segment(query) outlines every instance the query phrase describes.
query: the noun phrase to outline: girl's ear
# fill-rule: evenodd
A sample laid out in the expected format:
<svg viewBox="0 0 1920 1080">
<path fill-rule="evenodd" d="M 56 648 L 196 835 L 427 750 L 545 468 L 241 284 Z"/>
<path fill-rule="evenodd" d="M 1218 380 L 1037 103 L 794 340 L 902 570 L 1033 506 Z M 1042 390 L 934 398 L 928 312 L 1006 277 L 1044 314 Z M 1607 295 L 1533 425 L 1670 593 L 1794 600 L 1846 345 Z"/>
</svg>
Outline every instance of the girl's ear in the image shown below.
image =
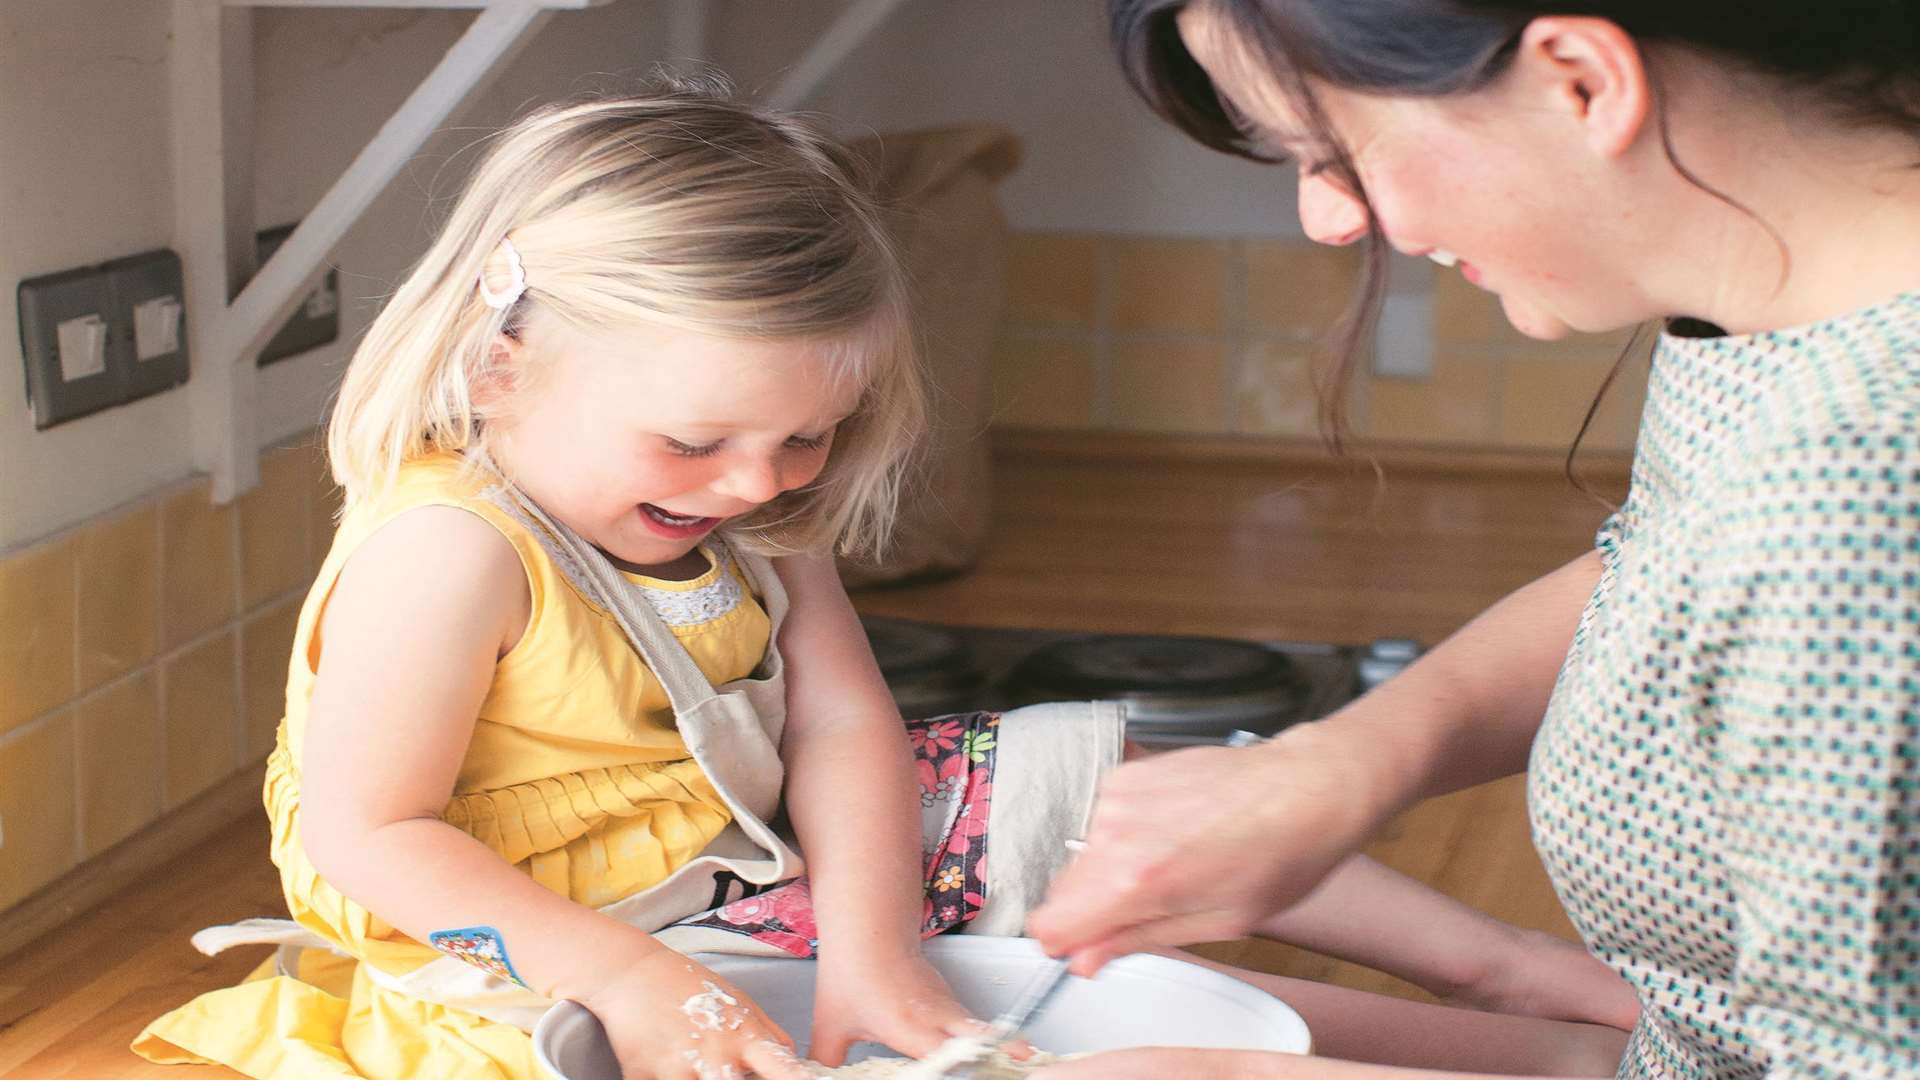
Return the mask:
<svg viewBox="0 0 1920 1080">
<path fill-rule="evenodd" d="M 1594 153 L 1611 159 L 1624 155 L 1645 128 L 1653 93 L 1643 54 L 1632 36 L 1610 20 L 1592 17 L 1548 16 L 1535 19 L 1523 32 L 1515 65 L 1526 73 L 1530 85 L 1542 91 L 1550 107 L 1581 124 L 1586 145 Z"/>
<path fill-rule="evenodd" d="M 525 346 L 519 338 L 503 332 L 496 335 L 484 360 L 470 378 L 470 390 L 474 405 L 481 414 L 496 415 L 500 413 L 520 382 L 519 374 L 524 360 Z"/>
</svg>

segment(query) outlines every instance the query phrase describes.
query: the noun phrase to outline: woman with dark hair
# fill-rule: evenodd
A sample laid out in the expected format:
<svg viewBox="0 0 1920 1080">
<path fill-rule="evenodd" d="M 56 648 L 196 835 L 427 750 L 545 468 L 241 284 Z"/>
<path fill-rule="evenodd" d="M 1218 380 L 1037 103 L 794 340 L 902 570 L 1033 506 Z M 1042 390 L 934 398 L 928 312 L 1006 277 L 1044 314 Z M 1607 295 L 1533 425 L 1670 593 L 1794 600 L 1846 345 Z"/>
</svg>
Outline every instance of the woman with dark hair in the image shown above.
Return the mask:
<svg viewBox="0 0 1920 1080">
<path fill-rule="evenodd" d="M 1641 1015 L 1618 1071 L 1622 1077 L 1884 1077 L 1920 1075 L 1920 5 L 1909 0 L 1580 2 L 1474 0 L 1111 0 L 1115 39 L 1132 82 L 1162 115 L 1212 147 L 1258 159 L 1297 162 L 1304 230 L 1320 243 L 1368 242 L 1373 273 L 1343 332 L 1348 372 L 1388 247 L 1438 259 L 1499 296 L 1515 327 L 1540 339 L 1663 320 L 1629 495 L 1587 554 L 1502 601 L 1366 699 L 1252 750 L 1189 750 L 1122 767 L 1109 778 L 1085 851 L 1031 922 L 1043 944 L 1087 973 L 1122 952 L 1237 936 L 1297 902 L 1396 811 L 1425 797 L 1526 769 L 1535 842 L 1586 947 L 1636 989 Z M 1131 1051 L 1047 1070 L 1051 1077 L 1393 1077 L 1407 1065 L 1460 1066 L 1458 1055 L 1426 1055 L 1382 1029 L 1378 1047 L 1321 1044 L 1321 1051 L 1381 1065 L 1204 1051 Z"/>
</svg>

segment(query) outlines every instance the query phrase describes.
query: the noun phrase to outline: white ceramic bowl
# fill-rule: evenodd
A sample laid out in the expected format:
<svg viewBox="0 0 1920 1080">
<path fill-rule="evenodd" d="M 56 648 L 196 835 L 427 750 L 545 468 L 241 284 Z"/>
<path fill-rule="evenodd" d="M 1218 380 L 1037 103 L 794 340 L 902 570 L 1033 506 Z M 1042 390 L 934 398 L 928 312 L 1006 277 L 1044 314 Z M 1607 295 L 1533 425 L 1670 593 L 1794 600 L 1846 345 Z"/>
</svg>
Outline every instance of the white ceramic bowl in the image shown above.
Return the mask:
<svg viewBox="0 0 1920 1080">
<path fill-rule="evenodd" d="M 1114 960 L 1095 980 L 1072 979 L 1026 1031 L 1036 1047 L 1061 1054 L 1154 1045 L 1306 1052 L 1311 1044 L 1306 1024 L 1290 1007 L 1248 984 L 1200 966 L 1147 954 Z M 1031 939 L 950 935 L 927 940 L 924 953 L 974 1015 L 988 1019 L 1011 1004 L 1046 957 Z M 809 1042 L 814 979 L 813 961 L 704 955 L 698 959 L 745 991 L 804 1048 Z M 533 1033 L 537 1058 L 555 1080 L 619 1080 L 620 1074 L 597 1020 L 580 1005 L 563 1001 L 544 1016 Z M 851 1061 L 885 1051 L 864 1043 L 855 1048 Z"/>
</svg>

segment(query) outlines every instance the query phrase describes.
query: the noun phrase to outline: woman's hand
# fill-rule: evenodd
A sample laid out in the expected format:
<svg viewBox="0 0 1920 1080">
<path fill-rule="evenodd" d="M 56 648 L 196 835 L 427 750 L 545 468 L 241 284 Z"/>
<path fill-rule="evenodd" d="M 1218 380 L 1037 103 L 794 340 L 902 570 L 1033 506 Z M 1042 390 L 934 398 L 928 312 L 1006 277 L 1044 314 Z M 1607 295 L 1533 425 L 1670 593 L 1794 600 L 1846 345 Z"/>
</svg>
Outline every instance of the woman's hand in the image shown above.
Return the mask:
<svg viewBox="0 0 1920 1080">
<path fill-rule="evenodd" d="M 1062 873 L 1028 927 L 1050 955 L 1072 957 L 1075 974 L 1091 975 L 1113 957 L 1139 951 L 1243 936 L 1267 917 L 1305 897 L 1331 868 L 1362 842 L 1385 814 L 1369 791 L 1371 767 L 1319 723 L 1296 727 L 1272 742 L 1248 749 L 1201 748 L 1176 752 L 1119 767 L 1104 780 L 1085 851 Z"/>
<path fill-rule="evenodd" d="M 622 1070 L 622 1080 L 719 1080 L 750 1075 L 772 1080 L 811 1080 L 813 1073 L 798 1062 L 792 1039 L 766 1016 L 746 995 L 712 971 L 679 954 L 665 950 L 632 967 L 580 1002 L 601 1021 Z"/>
<path fill-rule="evenodd" d="M 923 1058 L 953 1036 L 983 1032 L 985 1024 L 967 1013 L 935 970 L 915 947 L 904 954 L 889 958 L 839 955 L 823 950 L 819 964 L 811 1058 L 831 1067 L 842 1064 L 851 1045 L 861 1041 L 879 1042 L 899 1053 L 916 1058 Z M 1016 1042 L 1006 1048 L 1021 1059 L 1032 1054 L 1025 1044 Z"/>
</svg>

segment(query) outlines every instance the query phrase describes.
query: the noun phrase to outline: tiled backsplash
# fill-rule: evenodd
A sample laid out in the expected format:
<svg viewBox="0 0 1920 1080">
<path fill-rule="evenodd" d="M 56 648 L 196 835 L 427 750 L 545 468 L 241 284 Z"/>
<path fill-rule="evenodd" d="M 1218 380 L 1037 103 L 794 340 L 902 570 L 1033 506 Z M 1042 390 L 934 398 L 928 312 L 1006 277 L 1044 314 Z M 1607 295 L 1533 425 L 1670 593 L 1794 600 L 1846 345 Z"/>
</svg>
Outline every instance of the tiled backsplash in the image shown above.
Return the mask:
<svg viewBox="0 0 1920 1080">
<path fill-rule="evenodd" d="M 1008 315 L 995 356 L 996 418 L 1004 426 L 1179 434 L 1314 437 L 1316 405 L 1309 364 L 1313 343 L 1341 313 L 1359 278 L 1358 251 L 1267 239 L 1178 239 L 1030 232 L 1014 234 L 1010 252 Z M 1627 342 L 1626 334 L 1541 344 L 1510 329 L 1494 297 L 1449 271 L 1436 272 L 1433 299 L 1434 369 L 1429 379 L 1405 380 L 1363 375 L 1356 383 L 1351 414 L 1359 434 L 1383 442 L 1559 451 L 1571 442 L 1590 400 Z M 1628 363 L 1582 445 L 1598 450 L 1630 449 L 1644 393 L 1645 364 Z"/>
<path fill-rule="evenodd" d="M 262 485 L 230 507 L 213 507 L 205 481 L 182 484 L 0 560 L 0 836 L 0 911 L 266 755 L 279 719 L 294 626 L 306 587 L 330 539 L 334 497 L 317 449 L 310 444 L 268 451 L 262 458 Z"/>
</svg>

